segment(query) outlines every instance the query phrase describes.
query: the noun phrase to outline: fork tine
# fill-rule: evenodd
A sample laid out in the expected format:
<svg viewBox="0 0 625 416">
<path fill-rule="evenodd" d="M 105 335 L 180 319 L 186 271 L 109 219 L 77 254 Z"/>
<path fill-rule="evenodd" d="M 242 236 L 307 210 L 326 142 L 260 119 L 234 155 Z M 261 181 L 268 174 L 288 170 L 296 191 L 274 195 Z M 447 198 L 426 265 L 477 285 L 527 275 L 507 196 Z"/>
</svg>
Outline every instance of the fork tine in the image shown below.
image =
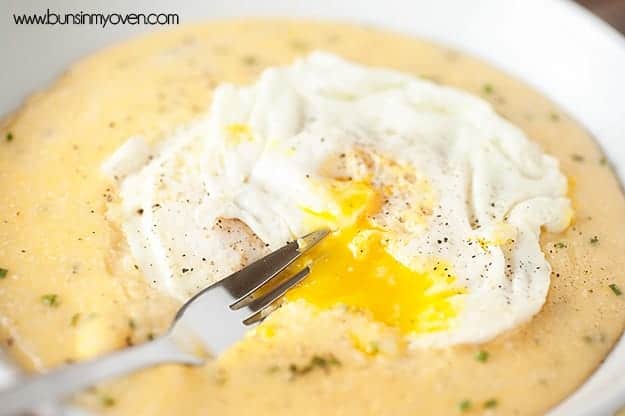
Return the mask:
<svg viewBox="0 0 625 416">
<path fill-rule="evenodd" d="M 264 296 L 256 300 L 249 305 L 249 307 L 254 313 L 243 320 L 244 325 L 250 325 L 261 320 L 266 316 L 266 312 L 271 309 L 272 305 L 294 286 L 303 280 L 310 272 L 310 267 L 306 267 L 283 282 Z"/>
<path fill-rule="evenodd" d="M 262 295 L 247 306 L 253 313 L 263 308 L 281 297 L 290 289 L 305 278 L 310 272 L 310 267 L 307 266 L 295 274 L 279 283 L 280 284 L 273 288 L 267 293 Z"/>
<path fill-rule="evenodd" d="M 239 309 L 250 304 L 258 297 L 256 292 L 268 282 L 276 276 L 295 260 L 329 234 L 329 229 L 323 229 L 312 232 L 297 240 L 291 242 L 274 252 L 265 257 L 260 259 L 238 272 L 228 277 L 222 281 L 224 285 L 234 297 L 238 299 L 229 306 L 234 310 Z"/>
</svg>

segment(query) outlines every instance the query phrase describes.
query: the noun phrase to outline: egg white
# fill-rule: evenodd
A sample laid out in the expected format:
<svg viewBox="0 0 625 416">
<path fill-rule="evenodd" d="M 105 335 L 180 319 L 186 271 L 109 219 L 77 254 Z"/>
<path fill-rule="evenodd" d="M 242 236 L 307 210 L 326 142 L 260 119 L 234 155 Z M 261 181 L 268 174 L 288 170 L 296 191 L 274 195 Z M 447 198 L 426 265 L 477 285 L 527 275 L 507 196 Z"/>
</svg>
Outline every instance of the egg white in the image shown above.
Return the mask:
<svg viewBox="0 0 625 416">
<path fill-rule="evenodd" d="M 541 309 L 549 287 L 550 269 L 539 244 L 541 226 L 554 233 L 568 227 L 572 212 L 566 195 L 567 183 L 555 159 L 543 153 L 523 132 L 496 114 L 488 103 L 470 94 L 398 72 L 361 66 L 319 51 L 286 67 L 268 68 L 252 86 L 221 85 L 216 89 L 210 112 L 189 126 L 184 126 L 147 158 L 146 145 L 136 138 L 118 150 L 105 165 L 105 171 L 118 180 L 121 199 L 118 216 L 136 262 L 157 288 L 182 300 L 288 240 L 313 230 L 309 211 L 335 213 L 331 226 L 340 228 L 345 220 L 335 197 L 327 188 L 340 175 L 376 182 L 388 192 L 380 213 L 372 221 L 388 232 L 387 251 L 404 265 L 418 269 L 429 259 L 441 259 L 451 264 L 458 281 L 454 283 L 463 290 L 461 311 L 447 330 L 411 334 L 412 345 L 437 346 L 484 341 L 529 319 Z"/>
</svg>

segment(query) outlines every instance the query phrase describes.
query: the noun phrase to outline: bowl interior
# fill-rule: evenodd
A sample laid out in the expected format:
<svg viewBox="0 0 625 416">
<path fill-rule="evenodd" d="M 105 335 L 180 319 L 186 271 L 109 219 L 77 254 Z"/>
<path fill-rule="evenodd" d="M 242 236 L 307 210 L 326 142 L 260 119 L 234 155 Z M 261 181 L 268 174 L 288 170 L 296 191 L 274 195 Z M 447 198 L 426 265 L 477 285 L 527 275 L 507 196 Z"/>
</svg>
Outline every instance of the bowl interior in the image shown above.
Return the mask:
<svg viewBox="0 0 625 416">
<path fill-rule="evenodd" d="M 124 13 L 138 10 L 179 13 L 181 23 L 211 18 L 238 16 L 292 16 L 347 20 L 380 26 L 426 38 L 448 45 L 482 58 L 507 72 L 528 82 L 557 103 L 579 121 L 595 136 L 615 167 L 621 181 L 625 184 L 625 108 L 622 104 L 625 88 L 622 76 L 625 72 L 625 38 L 574 3 L 564 0 L 531 0 L 508 2 L 497 0 L 475 0 L 467 3 L 451 0 L 380 1 L 372 0 L 318 0 L 314 2 L 286 0 L 207 2 L 180 0 L 174 4 L 165 0 L 142 0 L 129 4 L 121 0 L 93 0 L 91 8 L 103 13 Z M 11 23 L 0 27 L 0 51 L 12 58 L 3 65 L 2 94 L 0 98 L 0 115 L 15 108 L 27 94 L 43 86 L 80 56 L 150 28 L 137 26 L 117 26 L 103 29 L 86 26 L 65 26 L 59 31 L 46 26 L 18 26 Z M 611 414 L 625 402 L 625 381 L 617 382 L 625 370 L 625 342 L 622 338 L 606 361 L 578 391 L 550 412 L 550 416 Z M 43 12 L 48 7 L 43 1 L 9 3 L 12 8 L 4 14 Z M 82 10 L 77 0 L 56 0 L 54 8 L 58 12 Z M 46 65 L 32 65 L 33 55 Z"/>
</svg>

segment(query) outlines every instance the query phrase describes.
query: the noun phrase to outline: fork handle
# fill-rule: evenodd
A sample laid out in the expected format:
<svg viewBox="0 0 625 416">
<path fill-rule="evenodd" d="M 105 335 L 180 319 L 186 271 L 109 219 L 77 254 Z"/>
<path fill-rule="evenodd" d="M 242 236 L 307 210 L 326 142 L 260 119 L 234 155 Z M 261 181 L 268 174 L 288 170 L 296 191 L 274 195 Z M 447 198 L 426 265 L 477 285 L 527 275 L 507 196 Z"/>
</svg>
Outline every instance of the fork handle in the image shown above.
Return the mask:
<svg viewBox="0 0 625 416">
<path fill-rule="evenodd" d="M 137 346 L 131 347 L 94 359 L 76 364 L 69 365 L 42 375 L 29 377 L 12 387 L 0 392 L 0 415 L 7 416 L 28 410 L 38 404 L 47 402 L 62 398 L 109 378 L 159 364 L 171 363 L 198 364 L 198 358 L 180 350 L 169 336 L 166 335 Z"/>
</svg>

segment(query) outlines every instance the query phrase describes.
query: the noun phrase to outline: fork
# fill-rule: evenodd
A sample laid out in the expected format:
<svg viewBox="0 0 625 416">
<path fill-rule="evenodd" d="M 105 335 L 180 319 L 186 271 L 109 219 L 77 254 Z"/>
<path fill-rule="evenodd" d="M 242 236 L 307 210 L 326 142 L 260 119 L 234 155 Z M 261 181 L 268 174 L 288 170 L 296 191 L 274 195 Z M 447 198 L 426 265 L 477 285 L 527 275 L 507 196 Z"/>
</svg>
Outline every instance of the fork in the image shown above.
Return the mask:
<svg viewBox="0 0 625 416">
<path fill-rule="evenodd" d="M 249 327 L 261 321 L 277 307 L 279 301 L 287 291 L 305 278 L 311 270 L 308 266 L 288 277 L 281 274 L 293 261 L 329 234 L 329 230 L 322 229 L 295 240 L 227 277 L 207 287 L 191 298 L 178 310 L 168 332 L 148 342 L 105 355 L 99 358 L 66 366 L 43 375 L 29 377 L 12 387 L 0 393 L 0 415 L 12 415 L 49 401 L 62 398 L 106 379 L 156 365 L 169 364 L 202 365 L 210 356 L 216 356 L 241 338 Z"/>
</svg>

